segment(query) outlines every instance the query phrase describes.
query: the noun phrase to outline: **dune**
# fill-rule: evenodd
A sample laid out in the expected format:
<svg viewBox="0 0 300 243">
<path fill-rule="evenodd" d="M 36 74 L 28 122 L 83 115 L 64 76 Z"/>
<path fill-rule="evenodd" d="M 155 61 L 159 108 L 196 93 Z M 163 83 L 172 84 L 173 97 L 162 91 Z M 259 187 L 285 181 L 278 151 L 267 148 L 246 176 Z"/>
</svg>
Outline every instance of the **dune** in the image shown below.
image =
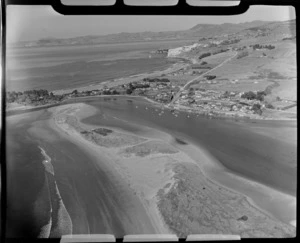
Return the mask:
<svg viewBox="0 0 300 243">
<path fill-rule="evenodd" d="M 82 124 L 81 120 L 96 111 L 94 107 L 81 103 L 52 108 L 54 125 L 58 131 L 62 132 L 68 139 L 82 148 L 98 161 L 98 165 L 107 167 L 111 174 L 125 184 L 139 198 L 156 233 L 175 233 L 182 238 L 192 233 L 229 233 L 239 234 L 245 237 L 293 237 L 295 233 L 295 228 L 272 217 L 262 210 L 245 196 L 210 179 L 205 171 L 206 168 L 217 168 L 218 164 L 210 159 L 205 152 L 195 154 L 191 152 L 191 146 L 183 143 L 176 147 L 170 135 L 164 136 L 154 129 L 152 134 L 148 127 L 146 133 L 137 135 L 113 128 Z M 102 143 L 98 142 L 101 137 Z M 128 139 L 128 143 L 124 142 Z"/>
</svg>

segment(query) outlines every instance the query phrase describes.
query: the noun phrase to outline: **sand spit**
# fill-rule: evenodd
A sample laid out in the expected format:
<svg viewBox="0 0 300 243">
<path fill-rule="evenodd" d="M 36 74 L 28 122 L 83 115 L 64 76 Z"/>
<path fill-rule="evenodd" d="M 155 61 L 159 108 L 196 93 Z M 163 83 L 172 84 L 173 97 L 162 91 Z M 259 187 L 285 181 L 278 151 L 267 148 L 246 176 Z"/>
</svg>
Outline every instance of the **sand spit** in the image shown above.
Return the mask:
<svg viewBox="0 0 300 243">
<path fill-rule="evenodd" d="M 54 116 L 55 124 L 74 140 L 80 141 L 82 144 L 86 144 L 97 155 L 114 169 L 126 184 L 128 184 L 135 195 L 139 197 L 151 221 L 156 233 L 170 233 L 170 231 L 163 221 L 156 206 L 155 195 L 158 189 L 171 182 L 172 175 L 169 170 L 165 170 L 165 165 L 174 161 L 165 159 L 160 160 L 154 160 L 157 166 L 153 166 L 153 163 L 149 163 L 148 157 L 143 160 L 141 156 L 131 156 L 131 153 L 137 153 L 148 139 L 130 134 L 103 128 L 92 128 L 79 122 L 86 114 L 80 117 L 76 116 L 79 109 L 87 108 L 90 106 L 80 104 L 74 105 L 67 105 L 54 110 Z M 153 149 L 157 149 L 160 145 L 158 140 L 157 142 L 150 142 L 149 146 L 152 145 Z M 166 146 L 165 152 L 178 152 L 176 151 L 169 151 Z M 133 147 L 127 154 L 126 149 L 130 148 Z M 134 152 L 134 146 L 137 146 Z"/>
<path fill-rule="evenodd" d="M 246 197 L 218 184 L 211 180 L 206 178 L 204 174 L 194 164 L 179 164 L 173 168 L 176 182 L 167 192 L 163 190 L 159 191 L 159 208 L 166 222 L 175 233 L 180 237 L 184 237 L 189 234 L 226 234 L 237 234 L 244 238 L 252 237 L 266 238 L 273 237 L 277 238 L 294 237 L 296 233 L 296 229 L 292 226 L 281 222 L 269 216 L 263 211 L 253 206 Z"/>
<path fill-rule="evenodd" d="M 48 224 L 44 225 L 41 230 L 40 237 L 43 238 L 59 238 L 63 235 L 68 234 L 72 234 L 72 222 L 69 214 L 63 202 L 55 180 L 54 173 L 53 165 L 51 163 L 51 158 L 47 155 L 45 150 L 43 148 L 39 147 L 45 159 L 43 162 L 45 169 L 45 177 L 47 188 L 50 205 L 48 209 L 49 213 L 49 220 Z"/>
<path fill-rule="evenodd" d="M 250 204 L 245 196 L 221 186 L 209 179 L 202 170 L 207 166 L 207 161 L 201 166 L 179 148 L 174 146 L 166 140 L 133 135 L 128 132 L 123 132 L 108 128 L 100 127 L 93 127 L 83 124 L 79 121 L 95 112 L 95 108 L 81 103 L 51 108 L 56 126 L 70 138 L 84 146 L 89 147 L 91 152 L 105 160 L 121 177 L 130 187 L 139 198 L 147 212 L 150 219 L 157 233 L 175 233 L 181 237 L 185 237 L 189 234 L 207 234 L 211 233 L 238 234 L 244 237 L 295 237 L 295 228 L 270 217 Z"/>
</svg>

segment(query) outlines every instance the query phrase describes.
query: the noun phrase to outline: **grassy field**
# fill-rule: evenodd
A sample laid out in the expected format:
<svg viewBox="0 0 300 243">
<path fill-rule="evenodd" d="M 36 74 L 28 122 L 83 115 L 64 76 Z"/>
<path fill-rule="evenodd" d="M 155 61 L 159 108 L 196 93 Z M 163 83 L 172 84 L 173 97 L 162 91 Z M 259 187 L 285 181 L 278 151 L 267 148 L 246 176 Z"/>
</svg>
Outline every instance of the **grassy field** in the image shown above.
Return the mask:
<svg viewBox="0 0 300 243">
<path fill-rule="evenodd" d="M 251 237 L 289 237 L 294 234 L 294 230 L 291 226 L 277 222 L 263 214 L 258 210 L 251 206 L 245 197 L 236 194 L 223 187 L 221 187 L 207 179 L 195 165 L 191 164 L 179 164 L 172 169 L 174 170 L 176 183 L 170 188 L 161 189 L 158 193 L 160 199 L 158 206 L 165 221 L 173 232 L 179 237 L 185 237 L 189 234 L 237 234 L 244 238 Z"/>
<path fill-rule="evenodd" d="M 217 84 L 199 84 L 203 88 L 210 88 L 220 90 L 238 91 L 259 90 L 263 90 L 274 81 L 275 81 L 280 85 L 272 90 L 272 96 L 279 96 L 280 98 L 287 99 L 296 100 L 296 48 L 295 43 L 282 41 L 274 44 L 270 43 L 276 46 L 276 48 L 271 50 L 265 50 L 267 49 L 253 51 L 252 49 L 248 49 L 249 55 L 239 59 L 236 58 L 227 63 L 210 73 L 212 75 L 216 75 Z M 214 57 L 208 57 L 206 61 L 210 58 L 215 61 L 219 59 L 212 59 Z M 263 57 L 263 53 L 267 55 Z M 221 53 L 225 56 L 226 53 Z"/>
<path fill-rule="evenodd" d="M 209 56 L 210 57 L 206 57 L 200 60 L 203 61 L 204 61 L 208 63 L 208 64 L 212 64 L 217 65 L 221 63 L 227 59 L 234 55 L 235 54 L 231 51 L 226 51 L 228 52 L 223 52 L 218 54 Z"/>
</svg>

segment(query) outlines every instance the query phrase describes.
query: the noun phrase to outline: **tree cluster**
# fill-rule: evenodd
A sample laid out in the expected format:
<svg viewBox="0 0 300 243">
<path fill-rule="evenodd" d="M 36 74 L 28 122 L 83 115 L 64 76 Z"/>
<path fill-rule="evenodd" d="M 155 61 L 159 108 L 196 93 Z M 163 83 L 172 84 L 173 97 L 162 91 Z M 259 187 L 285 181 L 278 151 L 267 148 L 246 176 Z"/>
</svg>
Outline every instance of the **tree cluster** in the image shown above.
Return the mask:
<svg viewBox="0 0 300 243">
<path fill-rule="evenodd" d="M 262 113 L 261 105 L 256 103 L 257 104 L 253 104 L 252 109 L 254 111 L 254 115 L 255 114 L 261 115 Z"/>
<path fill-rule="evenodd" d="M 9 103 L 13 103 L 13 102 L 25 104 L 40 105 L 62 101 L 63 97 L 62 95 L 54 95 L 51 91 L 49 94 L 48 90 L 41 89 L 39 90 L 30 90 L 22 92 L 14 92 L 16 91 L 8 92 L 6 94 L 6 102 Z"/>
<path fill-rule="evenodd" d="M 296 38 L 296 36 L 292 36 L 294 37 L 288 37 L 281 39 L 284 40 L 292 40 Z"/>
<path fill-rule="evenodd" d="M 170 80 L 166 78 L 160 78 L 162 79 L 156 78 L 144 78 L 143 81 L 148 82 L 170 82 Z"/>
<path fill-rule="evenodd" d="M 144 83 L 129 83 L 129 86 L 126 90 L 126 94 L 132 94 L 135 89 L 140 88 L 148 88 L 151 86 L 147 83 L 142 84 Z"/>
<path fill-rule="evenodd" d="M 251 100 L 257 100 L 262 101 L 264 100 L 264 96 L 266 96 L 266 95 L 265 91 L 259 91 L 256 93 L 252 92 L 254 91 L 248 91 L 250 92 L 246 92 L 240 96 L 242 97 L 240 98 Z"/>
<path fill-rule="evenodd" d="M 213 51 L 213 55 L 214 55 L 225 52 L 229 51 L 229 49 L 219 49 L 220 50 L 216 50 L 214 53 Z"/>
<path fill-rule="evenodd" d="M 270 50 L 275 48 L 275 46 L 271 45 L 262 45 L 256 44 L 252 46 L 253 50 L 260 49 L 269 49 Z"/>
<path fill-rule="evenodd" d="M 248 51 L 243 51 L 239 53 L 238 52 L 237 59 L 239 59 L 245 57 L 249 55 Z"/>
<path fill-rule="evenodd" d="M 221 45 L 225 45 L 234 44 L 240 42 L 240 39 L 234 39 L 230 40 L 225 40 L 220 43 Z"/>
<path fill-rule="evenodd" d="M 208 53 L 203 53 L 203 54 L 199 56 L 199 59 L 205 58 L 206 57 L 211 56 L 211 53 L 207 52 Z"/>
<path fill-rule="evenodd" d="M 216 75 L 208 75 L 204 76 L 207 80 L 211 80 L 216 78 Z"/>
</svg>

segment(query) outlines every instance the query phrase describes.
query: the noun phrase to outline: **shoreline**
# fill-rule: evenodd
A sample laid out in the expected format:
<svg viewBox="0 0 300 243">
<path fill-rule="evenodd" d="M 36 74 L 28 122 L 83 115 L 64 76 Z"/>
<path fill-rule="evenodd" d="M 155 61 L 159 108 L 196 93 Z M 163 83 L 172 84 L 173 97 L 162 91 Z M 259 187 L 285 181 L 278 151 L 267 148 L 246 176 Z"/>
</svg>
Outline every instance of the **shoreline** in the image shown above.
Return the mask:
<svg viewBox="0 0 300 243">
<path fill-rule="evenodd" d="M 6 116 L 16 115 L 14 113 L 18 114 L 23 113 L 29 112 L 52 107 L 75 103 L 80 103 L 80 100 L 89 99 L 94 99 L 103 98 L 110 97 L 108 98 L 119 97 L 124 97 L 129 99 L 132 98 L 139 98 L 143 99 L 157 107 L 162 109 L 166 109 L 171 111 L 175 110 L 179 112 L 187 112 L 193 114 L 199 115 L 205 118 L 210 119 L 218 119 L 222 120 L 223 119 L 233 121 L 248 121 L 252 122 L 267 121 L 297 121 L 297 118 L 270 118 L 255 116 L 253 119 L 252 117 L 236 116 L 229 114 L 228 115 L 220 114 L 216 115 L 212 114 L 213 115 L 206 114 L 210 112 L 198 110 L 198 111 L 188 107 L 171 107 L 167 104 L 160 103 L 149 98 L 144 96 L 130 95 L 98 95 L 94 96 L 90 96 L 78 97 L 70 98 L 59 103 L 50 104 L 39 106 L 31 106 L 27 108 L 25 107 L 20 108 L 6 109 L 7 114 Z"/>
<path fill-rule="evenodd" d="M 112 79 L 107 80 L 97 84 L 92 84 L 85 86 L 81 86 L 76 88 L 68 89 L 63 89 L 51 91 L 55 94 L 60 94 L 69 93 L 76 89 L 79 91 L 83 91 L 96 89 L 100 89 L 106 86 L 110 88 L 120 85 L 127 84 L 133 82 L 138 81 L 144 78 L 147 78 L 153 76 L 171 73 L 183 68 L 189 64 L 185 63 L 189 61 L 190 60 L 188 59 L 184 59 L 185 61 L 186 62 L 182 63 L 177 62 L 172 64 L 167 68 L 164 69 L 160 68 L 155 69 L 157 70 L 134 74 L 129 76 Z"/>
<path fill-rule="evenodd" d="M 87 152 L 93 157 L 97 160 L 101 159 L 99 166 L 103 166 L 108 169 L 115 179 L 118 178 L 119 182 L 120 181 L 125 179 L 126 183 L 129 183 L 129 187 L 128 189 L 132 190 L 132 185 L 135 183 L 129 180 L 128 179 L 126 173 L 122 172 L 122 167 L 118 163 L 118 159 L 115 157 L 113 155 L 115 151 L 114 149 L 107 149 L 100 147 L 85 139 L 77 132 L 71 129 L 71 130 L 56 123 L 52 125 L 57 126 L 56 130 L 57 129 L 64 131 L 66 138 L 71 142 L 79 145 L 83 150 Z M 140 201 L 143 205 L 143 207 L 146 211 L 150 221 L 152 222 L 152 226 L 155 230 L 156 233 L 165 234 L 170 232 L 167 226 L 164 224 L 159 215 L 157 209 L 153 203 L 153 201 L 138 197 Z M 138 192 L 134 189 L 134 193 L 137 197 Z M 86 114 L 84 111 L 83 116 L 90 115 L 91 113 Z M 69 106 L 74 107 L 74 103 L 70 105 L 66 105 Z M 139 217 L 138 213 L 136 217 Z M 146 228 L 143 230 L 147 230 Z"/>
<path fill-rule="evenodd" d="M 7 112 L 24 112 L 36 109 L 43 107 L 47 108 L 48 107 L 64 104 L 71 100 L 81 98 L 92 98 L 120 96 L 129 97 L 140 97 L 148 101 L 157 106 L 163 107 L 165 109 L 175 110 L 181 112 L 183 111 L 192 112 L 192 113 L 202 115 L 210 119 L 226 119 L 239 121 L 240 120 L 262 120 L 297 121 L 297 114 L 292 112 L 293 114 L 293 118 L 289 117 L 278 117 L 278 113 L 285 113 L 284 111 L 278 110 L 268 110 L 276 113 L 273 117 L 269 115 L 243 114 L 236 113 L 232 112 L 225 112 L 210 110 L 198 110 L 192 107 L 187 107 L 182 105 L 176 104 L 174 105 L 172 100 L 169 104 L 160 103 L 149 98 L 144 96 L 118 95 L 99 95 L 95 96 L 89 96 L 69 98 L 59 103 L 49 104 L 39 106 L 25 105 L 12 103 L 12 106 L 21 106 L 14 108 L 6 109 Z M 88 91 L 96 89 L 103 89 L 104 87 L 111 88 L 122 85 L 137 81 L 154 76 L 159 76 L 171 73 L 176 71 L 182 69 L 190 64 L 195 62 L 195 58 L 191 57 L 173 57 L 178 61 L 165 68 L 161 67 L 154 70 L 142 73 L 133 74 L 129 76 L 112 79 L 107 80 L 97 84 L 92 84 L 78 87 L 70 89 L 61 89 L 52 91 L 54 94 L 59 95 L 70 93 L 76 89 L 80 92 L 84 91 Z M 214 68 L 197 77 L 198 78 L 208 73 L 222 65 L 224 62 Z M 237 56 L 237 51 L 236 54 L 225 61 L 226 62 Z M 192 81 L 190 80 L 184 87 Z M 183 62 L 179 62 L 178 60 L 183 60 Z"/>
<path fill-rule="evenodd" d="M 253 200 L 244 194 L 235 190 L 224 185 L 222 185 L 217 181 L 214 180 L 208 176 L 207 175 L 207 180 L 210 181 L 211 181 L 211 183 L 225 188 L 233 193 L 237 193 L 239 195 L 243 196 L 253 208 L 257 210 L 261 213 L 270 217 L 272 215 L 270 215 L 263 209 L 253 202 Z M 151 212 L 155 214 L 155 202 L 153 202 L 149 204 L 149 200 L 147 205 L 147 200 L 142 203 L 147 206 L 145 208 L 150 216 L 152 214 L 148 212 Z M 159 216 L 157 216 L 155 220 L 155 218 L 153 219 L 152 217 L 152 222 L 156 222 L 156 223 L 160 220 L 161 220 Z M 83 138 L 78 134 L 77 136 L 76 134 L 76 138 L 84 142 L 85 139 Z M 90 127 L 97 127 L 93 125 L 87 125 L 86 127 L 92 128 Z M 203 168 L 196 164 L 198 163 L 193 163 L 195 164 L 199 167 L 202 172 Z M 73 107 L 75 106 L 73 105 L 75 104 L 70 104 L 66 106 Z M 91 146 L 91 143 L 87 141 L 85 141 L 86 145 L 88 142 Z M 95 145 L 98 149 L 99 151 L 99 146 Z M 132 165 L 136 166 L 138 165 L 133 163 Z M 84 114 L 84 116 L 88 115 L 90 114 Z M 116 152 L 118 151 L 116 150 L 111 150 Z M 112 154 L 109 154 L 109 156 L 112 156 Z M 203 172 L 205 174 L 206 174 L 204 170 Z M 74 105 L 76 106 L 75 107 L 79 105 Z M 86 111 L 83 112 L 86 113 Z M 129 161 L 125 162 L 128 163 L 128 162 Z M 83 125 L 85 124 L 80 124 Z M 102 151 L 103 152 L 106 150 Z M 146 201 L 146 205 L 145 203 Z"/>
<path fill-rule="evenodd" d="M 258 210 L 272 218 L 282 221 L 279 217 L 273 214 L 264 208 L 263 208 L 267 203 L 263 205 L 259 205 L 259 202 L 254 202 L 258 199 L 258 195 L 255 195 L 252 193 L 253 198 L 245 193 L 245 189 L 249 191 L 254 189 L 258 192 L 256 194 L 265 195 L 264 199 L 272 204 L 272 200 L 276 198 L 283 201 L 283 203 L 292 204 L 296 204 L 296 196 L 290 194 L 273 187 L 264 184 L 250 179 L 243 176 L 232 171 L 227 168 L 215 158 L 210 152 L 205 149 L 200 147 L 187 138 L 183 139 L 188 142 L 187 145 L 175 145 L 175 147 L 181 147 L 180 149 L 185 152 L 188 156 L 196 162 L 200 158 L 202 158 L 201 163 L 203 164 L 194 163 L 200 168 L 202 172 L 207 178 L 212 183 L 225 188 L 230 191 L 232 191 L 237 194 L 243 195 L 247 199 L 248 203 Z M 288 223 L 296 227 L 295 225 L 296 221 L 296 217 L 294 222 L 290 221 Z M 230 178 L 231 183 L 228 183 L 228 180 L 225 181 L 225 177 Z"/>
</svg>

